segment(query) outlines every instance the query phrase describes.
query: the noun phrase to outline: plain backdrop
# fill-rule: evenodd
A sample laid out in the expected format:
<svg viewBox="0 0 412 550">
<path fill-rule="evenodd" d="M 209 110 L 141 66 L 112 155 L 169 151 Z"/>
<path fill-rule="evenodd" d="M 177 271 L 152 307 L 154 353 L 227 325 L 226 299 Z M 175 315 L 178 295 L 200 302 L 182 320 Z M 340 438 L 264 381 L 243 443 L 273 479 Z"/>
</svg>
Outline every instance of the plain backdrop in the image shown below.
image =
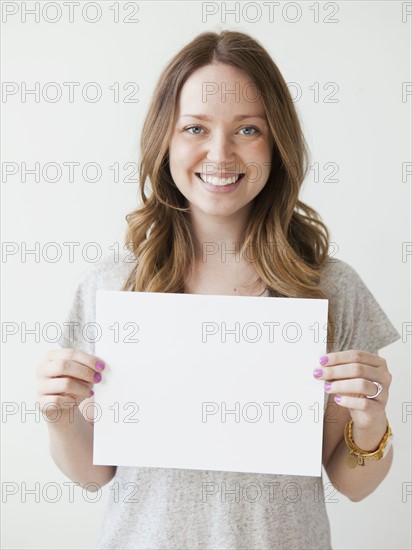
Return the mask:
<svg viewBox="0 0 412 550">
<path fill-rule="evenodd" d="M 273 21 L 267 3 L 240 2 L 238 22 L 233 14 L 223 17 L 223 9 L 236 9 L 235 3 L 169 2 L 100 2 L 101 16 L 99 20 L 95 2 L 84 13 L 78 8 L 71 23 L 68 7 L 61 3 L 39 2 L 39 21 L 22 11 L 34 8 L 34 2 L 2 2 L 3 125 L 2 174 L 2 372 L 2 547 L 9 549 L 91 549 L 103 518 L 109 487 L 98 494 L 84 495 L 78 487 L 70 497 L 68 478 L 57 469 L 49 454 L 47 425 L 23 411 L 35 408 L 35 368 L 53 344 L 29 334 L 23 339 L 24 329 L 62 321 L 70 305 L 80 275 L 93 264 L 93 242 L 106 254 L 123 245 L 126 214 L 136 207 L 138 183 L 125 180 L 138 159 L 139 134 L 153 88 L 166 62 L 190 40 L 203 31 L 239 30 L 253 35 L 270 53 L 296 96 L 296 104 L 311 151 L 312 167 L 302 189 L 301 199 L 318 210 L 331 232 L 335 256 L 349 263 L 359 274 L 399 332 L 406 331 L 410 320 L 410 195 L 411 176 L 401 175 L 410 168 L 410 37 L 411 16 L 403 14 L 408 3 L 384 1 L 328 2 L 273 3 Z M 410 442 L 411 416 L 404 414 L 411 402 L 410 339 L 406 337 L 380 351 L 394 376 L 387 411 L 395 436 L 394 464 L 385 480 L 368 499 L 354 504 L 339 493 L 327 502 L 334 549 L 405 549 L 411 547 L 409 526 L 411 497 Z M 38 162 L 46 177 L 22 176 L 22 168 L 32 169 Z M 80 163 L 72 182 L 63 163 Z M 56 243 L 63 253 L 59 261 L 52 261 L 54 254 L 48 243 Z M 98 102 L 87 101 L 98 84 L 103 94 Z M 93 167 L 90 163 L 101 165 L 101 180 L 93 182 Z M 66 242 L 79 242 L 71 262 Z M 77 82 L 71 102 L 67 82 Z M 23 93 L 38 86 L 39 98 Z M 24 254 L 38 245 L 40 256 Z M 55 177 L 56 164 L 62 168 L 62 178 Z M 114 176 L 116 165 L 120 168 L 118 182 Z M 52 100 L 60 89 L 61 99 Z"/>
</svg>

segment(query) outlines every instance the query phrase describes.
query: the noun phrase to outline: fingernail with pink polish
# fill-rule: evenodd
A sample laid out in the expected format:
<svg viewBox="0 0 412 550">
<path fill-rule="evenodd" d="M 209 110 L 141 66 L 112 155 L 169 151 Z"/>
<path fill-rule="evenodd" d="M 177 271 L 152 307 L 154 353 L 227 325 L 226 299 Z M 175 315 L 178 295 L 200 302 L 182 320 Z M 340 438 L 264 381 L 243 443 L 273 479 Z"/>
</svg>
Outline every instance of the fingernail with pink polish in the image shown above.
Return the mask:
<svg viewBox="0 0 412 550">
<path fill-rule="evenodd" d="M 99 362 L 96 362 L 95 367 L 99 370 L 104 370 L 105 366 L 105 363 L 101 361 L 97 361 Z"/>
<path fill-rule="evenodd" d="M 94 391 L 92 390 L 90 390 L 89 395 L 89 397 L 94 395 Z"/>
<path fill-rule="evenodd" d="M 94 381 L 98 383 L 99 382 L 102 380 L 102 376 L 101 374 L 96 372 L 94 375 Z"/>
<path fill-rule="evenodd" d="M 325 391 L 329 391 L 331 389 L 332 385 L 330 382 L 326 382 L 324 386 Z"/>
<path fill-rule="evenodd" d="M 328 363 L 329 359 L 327 356 L 322 356 L 319 361 L 321 365 L 326 365 Z"/>
<path fill-rule="evenodd" d="M 339 395 L 335 395 L 334 399 L 336 403 L 340 403 L 341 401 L 341 396 Z"/>
<path fill-rule="evenodd" d="M 323 373 L 323 370 L 321 369 L 316 369 L 313 371 L 313 375 L 315 378 L 319 378 L 322 377 Z"/>
</svg>

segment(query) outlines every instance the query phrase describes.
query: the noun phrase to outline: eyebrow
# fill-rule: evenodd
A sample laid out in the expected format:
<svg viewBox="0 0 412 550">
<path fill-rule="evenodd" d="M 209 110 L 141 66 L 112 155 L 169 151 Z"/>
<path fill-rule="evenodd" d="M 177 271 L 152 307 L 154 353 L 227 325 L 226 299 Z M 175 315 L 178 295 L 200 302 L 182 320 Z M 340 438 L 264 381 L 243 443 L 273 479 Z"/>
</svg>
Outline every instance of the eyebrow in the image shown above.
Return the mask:
<svg viewBox="0 0 412 550">
<path fill-rule="evenodd" d="M 249 118 L 260 118 L 265 121 L 266 121 L 266 116 L 257 114 L 255 115 L 243 114 L 245 115 L 238 115 L 234 117 L 234 120 L 241 120 Z M 181 118 L 187 117 L 194 118 L 202 120 L 208 121 L 212 120 L 207 115 L 197 114 L 184 114 L 186 115 L 181 115 L 180 119 Z"/>
</svg>

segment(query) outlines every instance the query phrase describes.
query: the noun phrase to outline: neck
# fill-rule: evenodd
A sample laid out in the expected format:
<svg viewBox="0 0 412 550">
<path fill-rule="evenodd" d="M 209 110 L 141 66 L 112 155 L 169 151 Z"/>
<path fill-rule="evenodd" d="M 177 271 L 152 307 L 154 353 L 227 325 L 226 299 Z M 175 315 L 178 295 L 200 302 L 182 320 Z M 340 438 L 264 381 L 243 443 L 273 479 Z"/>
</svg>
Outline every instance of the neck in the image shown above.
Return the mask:
<svg viewBox="0 0 412 550">
<path fill-rule="evenodd" d="M 231 216 L 210 216 L 205 213 L 192 208 L 191 211 L 191 220 L 194 233 L 195 255 L 196 262 L 221 263 L 225 263 L 229 264 L 238 263 L 240 258 L 240 250 L 244 240 L 244 233 L 249 212 L 248 207 L 239 212 L 237 212 Z"/>
</svg>

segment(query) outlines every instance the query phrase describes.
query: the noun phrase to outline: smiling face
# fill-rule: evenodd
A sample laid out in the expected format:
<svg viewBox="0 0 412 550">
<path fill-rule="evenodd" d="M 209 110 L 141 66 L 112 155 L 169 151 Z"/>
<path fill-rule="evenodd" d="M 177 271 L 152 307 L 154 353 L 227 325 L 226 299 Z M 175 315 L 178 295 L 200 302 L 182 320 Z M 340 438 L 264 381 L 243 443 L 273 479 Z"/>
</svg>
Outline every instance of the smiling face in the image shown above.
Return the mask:
<svg viewBox="0 0 412 550">
<path fill-rule="evenodd" d="M 192 215 L 199 213 L 221 217 L 245 216 L 249 211 L 252 201 L 265 186 L 270 172 L 273 143 L 264 108 L 256 88 L 247 74 L 231 66 L 223 64 L 209 64 L 195 71 L 187 80 L 182 88 L 179 99 L 176 122 L 169 148 L 169 160 L 171 174 L 176 185 L 187 200 Z"/>
</svg>

